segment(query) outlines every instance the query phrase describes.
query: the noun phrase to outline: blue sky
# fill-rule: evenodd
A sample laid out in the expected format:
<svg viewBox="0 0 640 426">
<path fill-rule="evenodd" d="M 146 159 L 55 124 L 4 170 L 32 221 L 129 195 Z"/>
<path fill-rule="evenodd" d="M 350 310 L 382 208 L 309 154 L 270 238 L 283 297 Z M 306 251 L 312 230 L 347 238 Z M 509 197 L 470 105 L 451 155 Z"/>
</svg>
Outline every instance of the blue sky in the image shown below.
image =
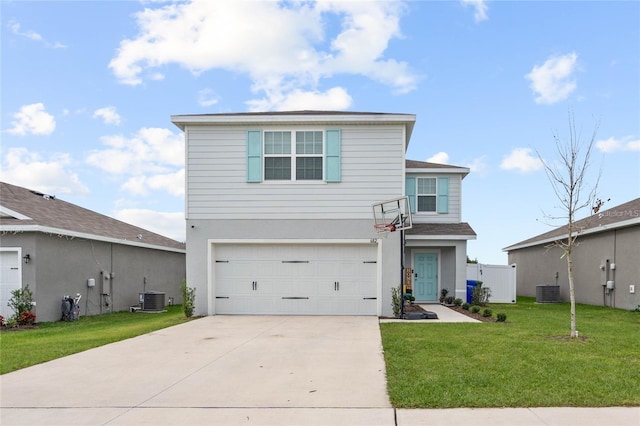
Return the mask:
<svg viewBox="0 0 640 426">
<path fill-rule="evenodd" d="M 501 248 L 551 229 L 545 215 L 562 215 L 536 152 L 552 164 L 556 159 L 554 135 L 568 139 L 569 110 L 585 144 L 598 126 L 588 185 L 601 173 L 598 194 L 609 208 L 640 196 L 640 3 L 636 1 L 470 1 L 356 2 L 286 2 L 32 1 L 1 1 L 1 180 L 51 194 L 73 203 L 184 241 L 184 135 L 170 123 L 170 115 L 255 111 L 314 109 L 410 113 L 418 116 L 406 158 L 471 167 L 471 173 L 463 182 L 463 218 L 477 231 L 478 239 L 469 243 L 468 254 L 484 263 L 506 264 L 507 259 Z"/>
</svg>

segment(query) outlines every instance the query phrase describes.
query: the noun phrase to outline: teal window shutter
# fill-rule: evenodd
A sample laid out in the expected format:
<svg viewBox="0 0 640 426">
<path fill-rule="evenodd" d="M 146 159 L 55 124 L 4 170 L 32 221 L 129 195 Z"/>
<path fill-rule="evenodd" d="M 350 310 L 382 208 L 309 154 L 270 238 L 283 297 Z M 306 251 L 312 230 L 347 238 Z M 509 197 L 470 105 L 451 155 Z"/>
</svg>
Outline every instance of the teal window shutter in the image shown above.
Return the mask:
<svg viewBox="0 0 640 426">
<path fill-rule="evenodd" d="M 247 182 L 262 182 L 262 132 L 259 130 L 251 130 L 247 132 Z"/>
<path fill-rule="evenodd" d="M 449 211 L 448 207 L 449 203 L 449 177 L 440 177 L 437 179 L 438 185 L 437 212 L 441 214 L 445 214 Z"/>
<path fill-rule="evenodd" d="M 416 177 L 405 177 L 405 191 L 406 195 L 409 199 L 410 206 L 411 210 L 411 213 L 416 213 L 417 202 L 416 197 Z"/>
<path fill-rule="evenodd" d="M 325 182 L 341 182 L 341 130 L 326 130 L 325 145 Z"/>
</svg>

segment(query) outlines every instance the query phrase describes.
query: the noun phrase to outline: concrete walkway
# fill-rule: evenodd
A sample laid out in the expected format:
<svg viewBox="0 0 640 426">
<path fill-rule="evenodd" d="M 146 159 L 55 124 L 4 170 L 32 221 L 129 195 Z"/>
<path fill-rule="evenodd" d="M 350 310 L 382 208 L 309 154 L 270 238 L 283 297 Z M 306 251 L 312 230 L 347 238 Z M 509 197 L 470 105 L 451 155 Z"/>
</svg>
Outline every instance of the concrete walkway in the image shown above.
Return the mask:
<svg viewBox="0 0 640 426">
<path fill-rule="evenodd" d="M 511 425 L 640 425 L 640 408 L 527 408 L 503 409 L 396 410 L 391 407 L 386 391 L 385 369 L 377 317 L 328 317 L 216 316 L 200 319 L 0 376 L 0 424 L 7 425 L 385 425 L 449 425 L 472 424 Z"/>
</svg>

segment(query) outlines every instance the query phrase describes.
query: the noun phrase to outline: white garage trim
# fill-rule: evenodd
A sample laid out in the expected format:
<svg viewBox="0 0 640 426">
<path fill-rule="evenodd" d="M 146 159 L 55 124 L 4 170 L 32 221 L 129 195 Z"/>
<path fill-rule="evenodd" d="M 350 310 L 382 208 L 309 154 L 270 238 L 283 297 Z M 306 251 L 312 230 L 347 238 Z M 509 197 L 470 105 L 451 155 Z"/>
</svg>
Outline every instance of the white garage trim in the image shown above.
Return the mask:
<svg viewBox="0 0 640 426">
<path fill-rule="evenodd" d="M 207 311 L 208 315 L 216 315 L 215 303 L 216 297 L 216 246 L 224 244 L 245 245 L 321 245 L 338 244 L 377 245 L 376 250 L 376 313 L 378 316 L 382 314 L 382 260 L 381 239 L 209 239 L 207 245 L 208 249 L 207 252 Z"/>
<path fill-rule="evenodd" d="M 8 302 L 11 297 L 11 291 L 15 290 L 22 289 L 22 270 L 23 266 L 22 251 L 22 247 L 0 247 L 2 261 L 0 261 L 0 313 L 5 319 L 9 319 L 14 313 L 8 306 Z M 5 257 L 10 255 L 13 259 Z M 11 256 L 13 252 L 14 256 Z"/>
</svg>

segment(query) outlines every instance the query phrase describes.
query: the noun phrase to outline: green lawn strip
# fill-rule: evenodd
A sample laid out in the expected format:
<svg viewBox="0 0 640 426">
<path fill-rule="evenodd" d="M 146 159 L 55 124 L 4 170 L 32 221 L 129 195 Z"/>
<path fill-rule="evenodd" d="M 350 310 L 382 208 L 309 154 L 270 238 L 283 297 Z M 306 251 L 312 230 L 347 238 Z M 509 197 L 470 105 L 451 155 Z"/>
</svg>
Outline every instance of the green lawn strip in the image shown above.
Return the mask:
<svg viewBox="0 0 640 426">
<path fill-rule="evenodd" d="M 133 337 L 153 331 L 186 322 L 181 305 L 166 307 L 167 312 L 161 313 L 141 313 L 119 312 L 93 316 L 83 316 L 77 321 L 40 323 L 37 329 L 14 331 L 3 331 L 0 335 L 0 375 L 16 370 L 96 347 Z"/>
<path fill-rule="evenodd" d="M 491 305 L 494 315 L 501 311 L 507 314 L 507 323 L 465 323 L 431 324 L 387 323 L 381 325 L 389 393 L 392 404 L 399 408 L 508 407 L 566 406 L 607 406 L 640 405 L 640 313 L 586 305 L 577 305 L 577 328 L 586 340 L 568 340 L 569 328 L 569 304 L 537 305 L 532 298 L 519 298 L 517 305 Z"/>
</svg>

